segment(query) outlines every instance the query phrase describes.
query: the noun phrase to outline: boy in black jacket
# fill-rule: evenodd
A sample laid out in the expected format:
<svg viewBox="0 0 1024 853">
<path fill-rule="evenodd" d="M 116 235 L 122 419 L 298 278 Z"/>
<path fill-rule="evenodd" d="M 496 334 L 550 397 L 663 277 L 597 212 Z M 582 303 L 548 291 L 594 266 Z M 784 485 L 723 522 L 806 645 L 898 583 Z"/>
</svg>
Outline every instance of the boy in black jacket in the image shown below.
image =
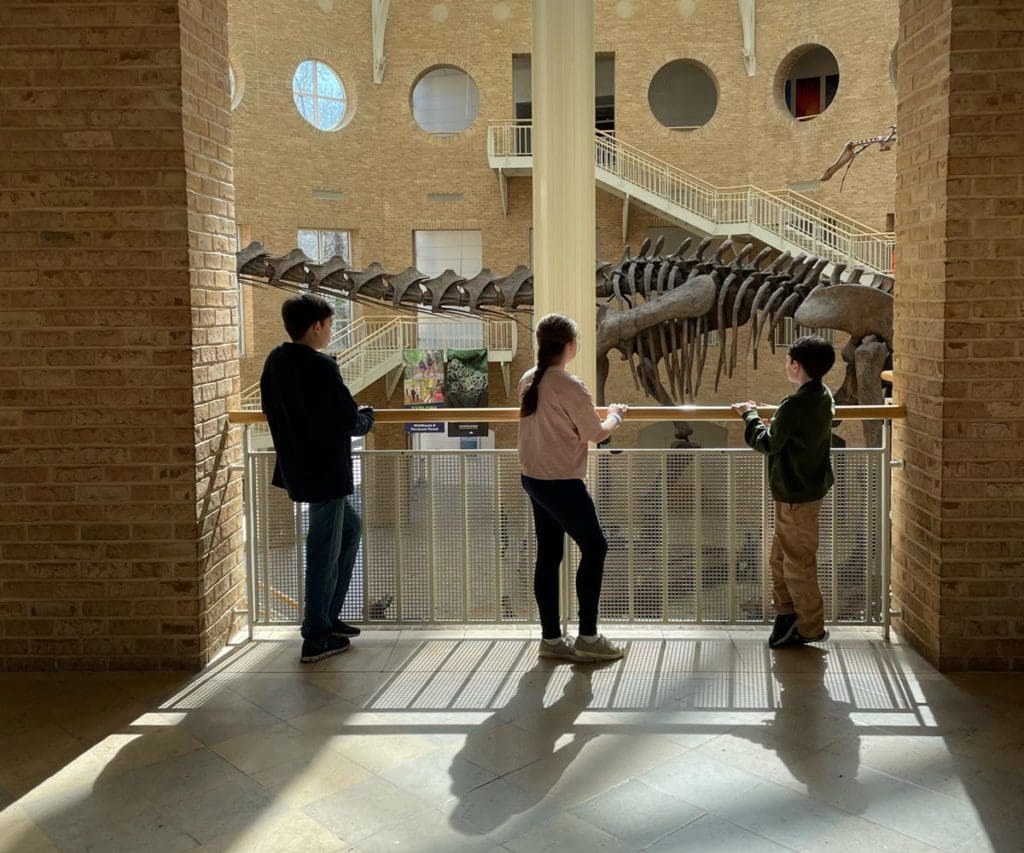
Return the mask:
<svg viewBox="0 0 1024 853">
<path fill-rule="evenodd" d="M 354 491 L 350 437 L 365 435 L 373 428 L 374 418 L 372 407 L 358 407 L 343 381 L 334 358 L 319 352 L 330 342 L 333 308 L 323 297 L 305 294 L 287 299 L 282 306 L 282 319 L 292 342 L 279 344 L 266 358 L 260 384 L 262 404 L 271 432 L 277 457 L 272 484 L 287 490 L 292 501 L 309 503 L 309 528 L 306 542 L 305 597 L 301 662 L 312 662 L 343 652 L 360 630 L 341 621 L 339 615 L 347 593 L 359 547 L 362 523 L 347 497 Z"/>
<path fill-rule="evenodd" d="M 777 615 L 768 644 L 773 647 L 823 641 L 829 637 L 824 625 L 824 606 L 817 574 L 816 555 L 819 537 L 819 513 L 822 500 L 833 484 L 830 452 L 831 442 L 831 423 L 836 412 L 832 393 L 821 381 L 835 363 L 835 353 L 831 344 L 816 335 L 798 338 L 788 349 L 786 377 L 799 388 L 782 401 L 768 427 L 763 423 L 753 402 L 737 403 L 733 407 L 746 422 L 745 440 L 751 448 L 767 456 L 769 484 L 775 503 L 775 530 L 769 561 L 772 575 L 774 602 Z"/>
</svg>

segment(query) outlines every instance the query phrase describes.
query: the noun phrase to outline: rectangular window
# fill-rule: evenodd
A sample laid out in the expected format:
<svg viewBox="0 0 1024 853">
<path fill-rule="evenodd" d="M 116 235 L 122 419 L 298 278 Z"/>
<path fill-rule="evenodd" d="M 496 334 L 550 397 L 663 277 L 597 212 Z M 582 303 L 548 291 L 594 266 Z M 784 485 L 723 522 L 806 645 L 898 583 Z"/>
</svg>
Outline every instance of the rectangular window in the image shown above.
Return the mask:
<svg viewBox="0 0 1024 853">
<path fill-rule="evenodd" d="M 430 277 L 438 276 L 448 269 L 465 278 L 471 278 L 479 273 L 482 268 L 482 232 L 478 230 L 415 230 L 414 235 L 415 267 Z M 476 320 L 460 324 L 454 339 L 450 322 L 436 317 L 422 317 L 419 322 L 418 335 L 420 347 L 432 349 L 482 347 L 484 336 L 482 322 Z"/>
<path fill-rule="evenodd" d="M 346 263 L 351 263 L 351 232 L 339 230 L 299 228 L 297 234 L 298 247 L 315 263 L 324 263 L 335 255 L 343 258 Z M 351 320 L 352 314 L 351 302 L 343 297 L 338 297 L 331 300 L 335 311 L 334 330 L 336 332 Z"/>
</svg>

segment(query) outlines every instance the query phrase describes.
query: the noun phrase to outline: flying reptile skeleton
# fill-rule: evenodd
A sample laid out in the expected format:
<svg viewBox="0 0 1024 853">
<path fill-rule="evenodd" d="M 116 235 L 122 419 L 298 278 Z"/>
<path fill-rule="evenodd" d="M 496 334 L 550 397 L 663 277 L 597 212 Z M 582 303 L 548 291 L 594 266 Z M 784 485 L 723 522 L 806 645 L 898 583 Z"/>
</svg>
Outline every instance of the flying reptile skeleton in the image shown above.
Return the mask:
<svg viewBox="0 0 1024 853">
<path fill-rule="evenodd" d="M 638 388 L 665 406 L 696 400 L 706 371 L 712 372 L 716 391 L 723 376 L 732 377 L 740 357 L 750 357 L 755 368 L 763 342 L 774 351 L 774 331 L 788 317 L 804 328 L 841 330 L 852 337 L 842 354 L 847 375 L 835 398 L 841 403 L 880 403 L 884 397 L 879 373 L 891 362 L 894 279 L 855 267 L 844 280 L 845 264 L 835 264 L 826 276 L 827 259 L 764 248 L 755 254 L 753 244 L 738 247 L 730 237 L 715 248 L 707 237 L 691 250 L 694 241 L 688 237 L 672 254 L 663 254 L 661 238 L 652 246 L 646 239 L 635 256 L 627 249 L 617 266 L 602 262 L 596 266 L 598 404 L 603 405 L 612 352 L 627 362 Z M 244 283 L 296 292 L 315 292 L 365 305 L 403 311 L 450 313 L 508 317 L 533 309 L 533 272 L 521 265 L 504 277 L 485 269 L 468 279 L 449 270 L 433 278 L 412 267 L 390 274 L 379 262 L 356 271 L 337 255 L 318 265 L 297 248 L 282 256 L 272 256 L 257 242 L 237 254 L 237 272 Z M 684 422 L 676 422 L 676 446 L 691 446 L 692 429 Z M 864 422 L 868 442 L 880 440 L 880 424 Z"/>
<path fill-rule="evenodd" d="M 847 142 L 838 158 L 825 170 L 819 180 L 825 182 L 831 179 L 841 168 L 846 167 L 840 185 L 841 192 L 847 176 L 857 156 L 870 147 L 877 144 L 880 151 L 889 151 L 897 140 L 897 129 L 896 125 L 890 125 L 887 133 L 857 141 L 851 141 Z"/>
</svg>

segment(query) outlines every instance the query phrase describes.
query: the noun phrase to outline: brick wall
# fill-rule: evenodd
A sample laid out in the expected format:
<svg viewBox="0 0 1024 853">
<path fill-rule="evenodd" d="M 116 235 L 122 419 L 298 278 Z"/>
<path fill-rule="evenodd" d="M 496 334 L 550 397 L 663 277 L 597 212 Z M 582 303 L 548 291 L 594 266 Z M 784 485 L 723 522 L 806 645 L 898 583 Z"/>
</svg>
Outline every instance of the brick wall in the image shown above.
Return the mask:
<svg viewBox="0 0 1024 853">
<path fill-rule="evenodd" d="M 231 169 L 226 53 L 226 8 L 222 2 L 169 2 L 6 4 L 0 7 L 0 151 L 0 311 L 0 501 L 0 668 L 146 668 L 199 666 L 222 639 L 240 585 L 239 488 L 226 485 L 226 467 L 238 454 L 223 428 L 226 396 L 236 391 L 233 285 L 223 270 L 230 269 Z"/>
<path fill-rule="evenodd" d="M 238 302 L 236 281 L 234 199 L 230 105 L 226 98 L 227 12 L 226 2 L 210 3 L 205 0 L 179 0 L 183 104 L 182 115 L 188 231 L 188 259 L 192 336 L 192 384 L 195 500 L 193 510 L 197 525 L 197 621 L 192 628 L 198 639 L 197 655 L 205 661 L 224 644 L 233 626 L 233 609 L 241 594 L 242 492 L 241 477 L 230 472 L 230 464 L 239 460 L 240 431 L 230 428 L 225 417 L 239 396 L 238 347 Z"/>
<path fill-rule="evenodd" d="M 381 260 L 390 271 L 413 264 L 413 229 L 464 228 L 482 230 L 485 266 L 501 274 L 528 262 L 532 204 L 529 176 L 509 179 L 509 216 L 502 215 L 498 181 L 486 158 L 486 122 L 512 118 L 512 54 L 530 52 L 530 1 L 391 4 L 385 47 L 387 65 L 383 84 L 373 84 L 370 5 L 333 2 L 230 0 L 230 51 L 236 74 L 245 75 L 245 91 L 234 113 L 238 221 L 273 252 L 294 248 L 298 226 L 350 230 L 355 266 Z M 735 3 L 696 3 L 691 15 L 669 0 L 632 5 L 598 0 L 596 50 L 615 52 L 617 134 L 627 142 L 723 186 L 750 182 L 771 188 L 816 178 L 849 140 L 880 132 L 895 119 L 895 94 L 889 78 L 889 61 L 896 38 L 896 8 L 886 0 L 873 0 L 835 15 L 827 5 L 784 0 L 759 7 L 757 75 L 748 78 L 742 58 L 740 21 Z M 648 107 L 647 88 L 658 67 L 676 57 L 702 60 L 715 75 L 720 95 L 718 113 L 704 129 L 690 134 L 670 131 L 658 124 Z M 480 115 L 466 132 L 444 141 L 424 133 L 413 120 L 408 102 L 417 75 L 438 62 L 458 65 L 472 76 L 480 91 Z M 828 111 L 814 121 L 798 123 L 780 106 L 774 80 L 779 64 L 793 48 L 818 41 L 835 52 L 842 74 L 838 96 Z M 840 195 L 838 177 L 814 194 L 824 202 L 882 229 L 893 204 L 895 155 L 871 151 L 859 159 Z M 292 101 L 291 77 L 299 61 L 319 57 L 338 71 L 351 101 L 352 119 L 341 131 L 321 133 L 302 120 Z M 257 380 L 264 356 L 282 337 L 279 296 L 251 289 L 244 294 L 253 323 L 241 369 L 244 388 Z M 737 374 L 715 394 L 709 381 L 702 391 L 701 402 L 721 402 L 750 397 L 777 399 L 790 390 L 780 367 L 767 359 L 756 374 L 743 359 Z M 598 252 L 602 258 L 617 262 L 623 251 L 621 199 L 597 191 Z M 628 368 L 614 359 L 609 397 L 639 402 Z M 666 223 L 633 207 L 627 241 L 636 249 L 650 226 Z M 531 362 L 531 343 L 524 333 L 514 373 Z M 427 193 L 462 193 L 462 202 L 429 202 Z M 313 198 L 314 189 L 342 190 L 340 202 Z M 382 405 L 383 390 L 374 388 L 364 396 Z M 507 403 L 502 396 L 492 395 L 492 405 Z M 829 381 L 841 383 L 840 370 Z"/>
<path fill-rule="evenodd" d="M 1024 207 L 1022 203 L 1024 100 L 1017 70 L 1024 59 L 1024 8 L 999 3 L 904 0 L 901 5 L 900 149 L 898 158 L 896 392 L 910 410 L 906 424 L 898 431 L 896 453 L 906 459 L 906 468 L 896 479 L 894 546 L 896 592 L 905 613 L 898 628 L 944 669 L 1024 669 L 1024 443 L 1024 348 L 1024 296 L 1019 285 L 1024 257 Z"/>
</svg>

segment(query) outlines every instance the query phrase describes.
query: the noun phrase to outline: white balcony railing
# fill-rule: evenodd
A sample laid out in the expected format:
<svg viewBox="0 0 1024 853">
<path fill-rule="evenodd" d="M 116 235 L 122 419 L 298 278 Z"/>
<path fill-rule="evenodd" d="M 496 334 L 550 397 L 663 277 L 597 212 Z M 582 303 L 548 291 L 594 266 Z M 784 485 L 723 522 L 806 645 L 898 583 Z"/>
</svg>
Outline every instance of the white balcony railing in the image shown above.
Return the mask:
<svg viewBox="0 0 1024 853">
<path fill-rule="evenodd" d="M 422 318 L 404 315 L 397 317 L 362 317 L 348 323 L 334 334 L 325 351 L 335 356 L 346 384 L 355 394 L 401 365 L 403 349 L 420 347 L 423 336 L 429 337 L 430 345 L 439 349 L 461 349 L 486 347 L 491 361 L 510 362 L 514 356 L 518 345 L 517 326 L 514 320 L 481 320 L 469 317 L 465 320 L 430 316 Z M 242 410 L 260 411 L 259 382 L 246 388 L 241 396 Z"/>
<path fill-rule="evenodd" d="M 345 620 L 391 623 L 483 623 L 535 621 L 532 579 L 536 547 L 529 502 L 521 487 L 515 450 L 470 452 L 365 451 L 356 457 L 358 487 L 353 499 L 364 520 L 364 540 L 344 613 Z M 601 606 L 604 621 L 680 623 L 763 623 L 771 617 L 767 555 L 773 531 L 762 458 L 747 450 L 592 451 L 587 479 L 609 544 Z M 818 563 L 829 623 L 881 625 L 884 611 L 882 523 L 883 449 L 834 450 L 835 486 L 824 503 Z M 308 522 L 306 507 L 292 503 L 284 492 L 269 487 L 275 454 L 268 450 L 247 453 L 246 468 L 250 480 L 254 607 L 256 623 L 297 623 L 303 613 L 303 544 Z M 565 579 L 571 578 L 578 555 L 567 549 Z M 577 610 L 567 581 L 566 614 Z"/>
<path fill-rule="evenodd" d="M 646 198 L 668 216 L 713 234 L 748 233 L 780 249 L 798 250 L 838 263 L 886 273 L 892 269 L 894 234 L 880 232 L 791 190 L 767 191 L 754 186 L 720 188 L 651 155 L 606 132 L 595 131 L 594 155 L 597 182 L 639 198 Z M 532 125 L 519 122 L 500 122 L 489 125 L 488 154 L 493 166 L 520 164 L 520 168 L 532 168 Z"/>
</svg>

